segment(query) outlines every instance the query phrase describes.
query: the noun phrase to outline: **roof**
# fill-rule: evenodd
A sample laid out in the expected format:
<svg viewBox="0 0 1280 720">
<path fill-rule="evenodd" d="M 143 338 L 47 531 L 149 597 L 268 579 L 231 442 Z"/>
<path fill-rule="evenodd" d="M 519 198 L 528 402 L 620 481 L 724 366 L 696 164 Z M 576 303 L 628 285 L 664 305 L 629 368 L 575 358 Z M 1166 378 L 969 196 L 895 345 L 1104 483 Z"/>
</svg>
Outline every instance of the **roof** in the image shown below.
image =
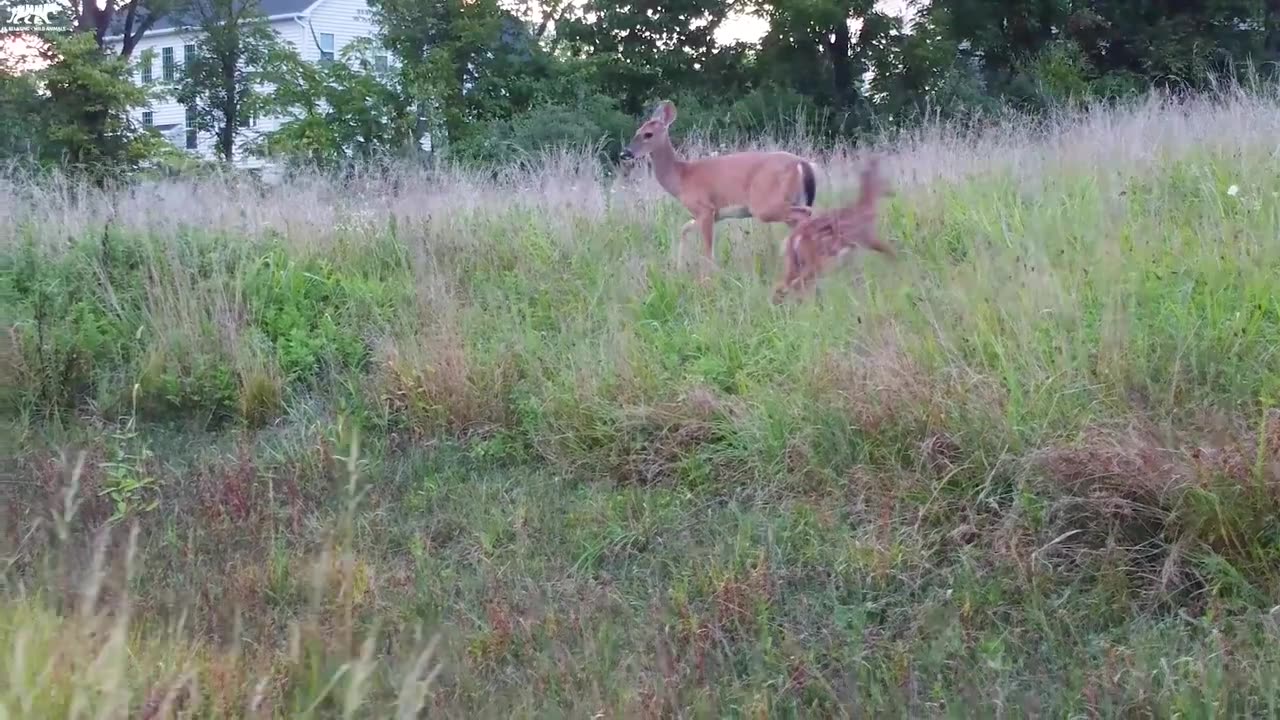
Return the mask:
<svg viewBox="0 0 1280 720">
<path fill-rule="evenodd" d="M 315 4 L 319 0 L 255 0 L 260 12 L 267 17 L 283 16 L 301 14 Z M 179 7 L 159 19 L 148 31 L 150 33 L 173 30 L 185 21 L 191 23 L 190 19 L 184 17 L 184 8 Z M 123 33 L 125 13 L 121 11 L 116 14 L 107 35 L 110 38 L 119 38 Z M 135 19 L 135 31 L 142 14 L 140 11 L 139 17 Z M 242 1 L 236 5 L 241 6 Z"/>
</svg>

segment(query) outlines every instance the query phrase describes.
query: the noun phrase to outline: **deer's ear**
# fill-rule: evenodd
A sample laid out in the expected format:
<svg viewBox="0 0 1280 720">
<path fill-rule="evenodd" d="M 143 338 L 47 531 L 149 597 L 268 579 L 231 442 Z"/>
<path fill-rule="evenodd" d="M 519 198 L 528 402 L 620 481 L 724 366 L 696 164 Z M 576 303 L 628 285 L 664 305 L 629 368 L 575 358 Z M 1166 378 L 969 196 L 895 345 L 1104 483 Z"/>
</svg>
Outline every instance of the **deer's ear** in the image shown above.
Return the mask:
<svg viewBox="0 0 1280 720">
<path fill-rule="evenodd" d="M 677 116 L 675 105 L 670 101 L 661 101 L 655 111 L 654 117 L 662 122 L 667 126 L 671 126 Z"/>
</svg>

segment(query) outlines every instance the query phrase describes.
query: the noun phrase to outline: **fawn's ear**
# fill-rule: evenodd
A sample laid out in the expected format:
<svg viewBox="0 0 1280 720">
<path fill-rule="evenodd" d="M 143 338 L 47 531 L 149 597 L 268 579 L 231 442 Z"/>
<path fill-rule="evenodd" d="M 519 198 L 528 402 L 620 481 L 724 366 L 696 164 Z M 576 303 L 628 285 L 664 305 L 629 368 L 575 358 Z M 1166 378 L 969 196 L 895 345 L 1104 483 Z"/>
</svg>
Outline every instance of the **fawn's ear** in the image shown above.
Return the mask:
<svg viewBox="0 0 1280 720">
<path fill-rule="evenodd" d="M 675 105 L 670 100 L 663 100 L 656 108 L 654 114 L 654 119 L 660 120 L 666 126 L 671 126 L 676 118 L 677 114 Z"/>
</svg>

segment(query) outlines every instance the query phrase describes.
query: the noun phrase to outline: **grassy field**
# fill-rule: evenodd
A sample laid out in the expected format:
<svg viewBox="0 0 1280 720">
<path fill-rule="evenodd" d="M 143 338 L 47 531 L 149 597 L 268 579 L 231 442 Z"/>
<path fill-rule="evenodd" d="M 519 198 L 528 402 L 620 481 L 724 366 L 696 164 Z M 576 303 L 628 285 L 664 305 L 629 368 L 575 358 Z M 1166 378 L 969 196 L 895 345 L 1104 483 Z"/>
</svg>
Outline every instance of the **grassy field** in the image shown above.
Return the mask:
<svg viewBox="0 0 1280 720">
<path fill-rule="evenodd" d="M 858 256 L 805 303 L 770 304 L 782 226 L 722 223 L 712 284 L 672 265 L 682 210 L 643 175 L 606 180 L 572 152 L 495 176 L 410 173 L 349 182 L 301 176 L 270 190 L 217 179 L 149 183 L 112 194 L 12 175 L 0 182 L 5 444 L 0 602 L 0 717 L 1274 717 L 1280 714 L 1280 94 L 1270 91 L 1084 112 L 1038 128 L 1015 124 L 977 135 L 933 127 L 882 147 L 896 191 L 881 226 L 901 257 Z M 854 193 L 857 153 L 819 156 L 819 205 L 830 206 Z"/>
</svg>

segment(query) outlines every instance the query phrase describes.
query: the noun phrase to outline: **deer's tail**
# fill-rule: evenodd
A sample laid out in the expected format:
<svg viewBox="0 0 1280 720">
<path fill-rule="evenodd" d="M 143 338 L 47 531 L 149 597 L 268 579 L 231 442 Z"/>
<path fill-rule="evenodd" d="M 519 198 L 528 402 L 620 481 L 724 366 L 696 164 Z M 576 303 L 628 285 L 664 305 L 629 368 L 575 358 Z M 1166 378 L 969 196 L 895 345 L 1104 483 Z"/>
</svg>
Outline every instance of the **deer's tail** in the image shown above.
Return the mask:
<svg viewBox="0 0 1280 720">
<path fill-rule="evenodd" d="M 806 161 L 802 161 L 799 165 L 803 188 L 805 195 L 805 204 L 808 208 L 813 206 L 816 198 L 816 177 L 812 165 Z"/>
</svg>

